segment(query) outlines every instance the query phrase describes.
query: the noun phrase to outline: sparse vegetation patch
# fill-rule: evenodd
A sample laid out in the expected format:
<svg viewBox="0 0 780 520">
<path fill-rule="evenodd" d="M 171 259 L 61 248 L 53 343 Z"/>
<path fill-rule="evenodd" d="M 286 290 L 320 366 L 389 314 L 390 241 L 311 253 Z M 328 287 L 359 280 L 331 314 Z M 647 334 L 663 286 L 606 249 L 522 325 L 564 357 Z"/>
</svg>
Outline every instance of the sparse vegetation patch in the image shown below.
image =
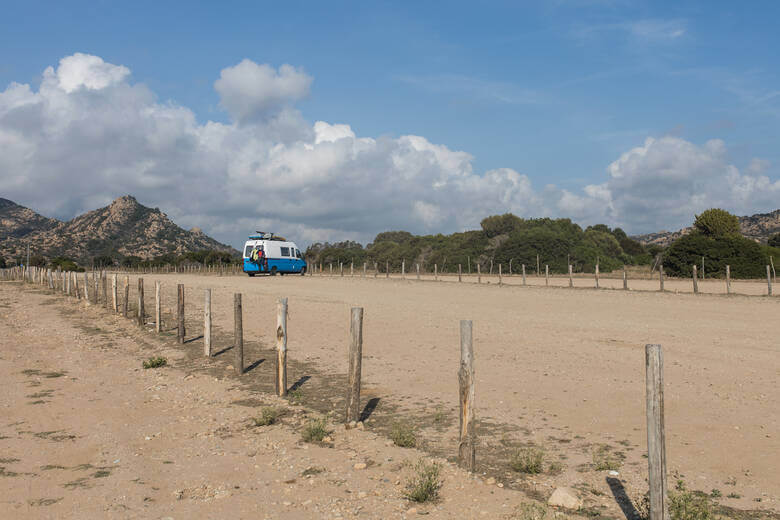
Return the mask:
<svg viewBox="0 0 780 520">
<path fill-rule="evenodd" d="M 438 493 L 442 483 L 440 477 L 440 464 L 433 462 L 430 463 L 421 458 L 416 464 L 414 468 L 414 474 L 407 482 L 404 497 L 411 501 L 421 503 L 433 501 L 438 497 Z"/>
<path fill-rule="evenodd" d="M 143 361 L 142 365 L 144 369 L 149 369 L 162 367 L 167 365 L 167 360 L 165 357 L 161 357 L 151 357 L 147 360 Z"/>
<path fill-rule="evenodd" d="M 409 423 L 405 421 L 400 421 L 393 423 L 390 433 L 390 437 L 396 446 L 403 447 L 413 447 L 417 444 L 416 436 L 416 432 L 413 426 Z"/>
<path fill-rule="evenodd" d="M 325 418 L 311 419 L 304 427 L 302 434 L 302 439 L 306 442 L 322 442 L 329 432 L 327 428 L 327 423 Z"/>
<path fill-rule="evenodd" d="M 517 472 L 531 474 L 536 474 L 541 473 L 543 469 L 544 453 L 542 449 L 534 447 L 517 449 L 512 455 L 510 461 L 510 465 L 511 469 Z"/>
<path fill-rule="evenodd" d="M 278 420 L 283 414 L 285 410 L 275 407 L 263 407 L 261 410 L 261 415 L 258 417 L 252 418 L 253 426 L 266 426 L 275 424 Z"/>
</svg>

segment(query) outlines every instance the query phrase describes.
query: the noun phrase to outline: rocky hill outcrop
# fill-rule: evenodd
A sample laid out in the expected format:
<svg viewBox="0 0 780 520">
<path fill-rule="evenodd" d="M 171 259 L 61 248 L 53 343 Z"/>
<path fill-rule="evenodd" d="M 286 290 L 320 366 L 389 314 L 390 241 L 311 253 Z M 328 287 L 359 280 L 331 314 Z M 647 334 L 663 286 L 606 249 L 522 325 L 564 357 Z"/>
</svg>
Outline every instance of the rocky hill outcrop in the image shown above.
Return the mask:
<svg viewBox="0 0 780 520">
<path fill-rule="evenodd" d="M 740 222 L 740 228 L 742 235 L 757 242 L 766 243 L 769 237 L 776 233 L 780 232 L 780 208 L 770 213 L 756 214 L 749 216 L 744 216 L 738 217 Z M 644 245 L 656 244 L 662 247 L 666 247 L 679 238 L 690 233 L 694 227 L 689 227 L 673 232 L 664 231 L 631 237 Z"/>
<path fill-rule="evenodd" d="M 215 250 L 238 254 L 236 250 L 211 238 L 198 229 L 187 231 L 176 225 L 159 209 L 146 207 L 131 196 L 117 198 L 109 206 L 91 211 L 66 222 L 47 218 L 5 199 L 0 199 L 0 255 L 10 259 L 24 256 L 29 242 L 32 254 L 48 257 L 65 256 L 87 264 L 95 256 L 108 255 L 117 259 L 132 256 L 148 259 L 167 253 L 179 254 L 205 250 Z"/>
</svg>

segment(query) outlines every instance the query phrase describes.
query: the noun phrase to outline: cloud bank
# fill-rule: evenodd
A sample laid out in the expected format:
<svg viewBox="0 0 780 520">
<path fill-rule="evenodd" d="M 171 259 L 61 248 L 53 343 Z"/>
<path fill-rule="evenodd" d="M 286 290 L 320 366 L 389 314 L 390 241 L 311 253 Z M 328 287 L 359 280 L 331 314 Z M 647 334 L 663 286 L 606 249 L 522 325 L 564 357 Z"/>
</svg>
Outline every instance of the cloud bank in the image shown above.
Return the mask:
<svg viewBox="0 0 780 520">
<path fill-rule="evenodd" d="M 219 239 L 238 244 L 248 232 L 263 228 L 294 237 L 301 243 L 349 238 L 368 242 L 379 230 L 404 229 L 414 232 L 449 232 L 475 227 L 486 215 L 509 212 L 522 216 L 564 216 L 585 224 L 603 222 L 635 233 L 689 225 L 694 213 L 715 205 L 743 214 L 776 207 L 780 184 L 763 174 L 771 166 L 758 157 L 742 172 L 728 161 L 725 143 L 717 139 L 698 145 L 676 137 L 649 138 L 607 166 L 603 183 L 591 185 L 576 193 L 551 185 L 534 187 L 528 175 L 507 168 L 473 172 L 472 156 L 414 135 L 372 138 L 356 136 L 348 124 L 306 121 L 293 103 L 309 94 L 313 79 L 301 69 L 286 65 L 277 68 L 247 60 L 223 70 L 214 85 L 231 123 L 199 122 L 190 109 L 160 100 L 145 85 L 131 82 L 129 68 L 108 63 L 96 56 L 75 54 L 46 69 L 37 92 L 27 84 L 11 83 L 0 95 L 0 195 L 27 205 L 49 216 L 64 218 L 101 206 L 122 195 L 133 194 L 145 205 L 159 206 L 183 226 L 198 226 Z"/>
</svg>

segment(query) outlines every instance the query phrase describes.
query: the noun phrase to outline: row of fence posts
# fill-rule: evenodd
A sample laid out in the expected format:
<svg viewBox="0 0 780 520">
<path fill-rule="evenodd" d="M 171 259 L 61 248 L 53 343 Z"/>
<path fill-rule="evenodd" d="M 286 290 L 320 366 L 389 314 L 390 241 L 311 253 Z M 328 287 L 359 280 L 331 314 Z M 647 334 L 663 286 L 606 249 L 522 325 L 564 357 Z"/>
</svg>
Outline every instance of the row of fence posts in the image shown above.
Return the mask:
<svg viewBox="0 0 780 520">
<path fill-rule="evenodd" d="M 767 295 L 773 296 L 773 280 L 771 266 L 766 265 Z M 697 270 L 697 265 L 693 263 L 692 268 L 693 292 L 699 294 Z M 732 294 L 731 285 L 730 266 L 726 265 L 725 274 L 726 294 Z M 663 292 L 665 277 L 663 264 L 659 264 L 658 268 L 659 284 L 659 291 Z M 622 272 L 622 290 L 629 290 L 627 269 L 624 265 Z M 600 289 L 600 266 L 596 263 L 594 275 L 595 288 Z M 321 275 L 323 271 L 323 266 L 321 262 L 318 269 L 317 264 L 311 264 L 308 273 L 313 276 L 316 272 Z M 568 264 L 568 284 L 569 288 L 574 288 L 573 265 Z M 550 286 L 550 274 L 549 265 L 545 264 L 544 269 L 545 286 Z M 521 263 L 522 286 L 527 286 L 526 265 Z M 503 285 L 502 264 L 498 264 L 498 285 Z M 401 279 L 407 279 L 405 260 L 401 263 Z M 459 283 L 463 281 L 462 265 L 458 264 L 457 278 Z M 480 264 L 477 264 L 477 283 L 482 284 L 482 276 Z M 434 263 L 434 280 L 439 281 L 438 265 Z M 417 262 L 416 267 L 416 279 L 421 281 L 420 266 Z M 339 262 L 339 276 L 344 277 L 344 264 Z M 362 277 L 367 277 L 367 262 L 363 263 Z M 389 262 L 386 262 L 385 271 L 385 277 L 390 278 Z M 374 279 L 378 276 L 379 272 L 377 263 L 374 263 Z M 354 276 L 354 263 L 350 263 L 350 276 Z M 329 263 L 329 269 L 331 276 L 333 273 L 333 264 Z"/>
<path fill-rule="evenodd" d="M 661 345 L 649 344 L 645 346 L 647 434 L 650 512 L 650 520 L 667 520 L 668 516 L 663 387 L 663 359 Z M 461 465 L 470 471 L 476 470 L 476 422 L 475 407 L 476 383 L 474 363 L 472 320 L 460 320 L 460 362 L 457 374 L 459 390 L 459 419 L 458 458 Z M 362 373 L 363 329 L 363 307 L 353 307 L 350 316 L 350 338 L 348 352 L 349 367 L 347 381 L 345 423 L 351 427 L 360 417 L 360 397 Z M 13 268 L 3 270 L 4 279 L 8 275 L 13 279 L 46 285 L 55 292 L 60 288 L 68 296 L 72 295 L 71 289 L 75 288 L 75 297 L 79 298 L 76 274 L 33 268 L 28 270 Z M 287 395 L 287 326 L 288 298 L 280 298 L 277 302 L 276 346 L 277 354 L 275 381 L 276 395 L 283 397 Z M 244 373 L 242 293 L 234 293 L 234 351 L 236 372 L 240 375 Z M 204 356 L 212 357 L 211 289 L 205 289 L 204 324 Z M 177 284 L 178 343 L 183 344 L 185 340 L 185 315 L 184 284 Z M 138 306 L 136 319 L 139 326 L 144 326 L 144 278 L 138 277 Z M 158 280 L 155 284 L 155 332 L 161 333 L 161 284 Z M 94 287 L 94 304 L 98 303 L 98 278 L 102 281 L 103 304 L 108 309 L 106 273 L 102 272 L 99 276 L 93 273 Z M 118 314 L 117 277 L 114 273 L 112 280 L 112 311 Z M 128 316 L 129 277 L 125 276 L 123 316 Z M 85 289 L 89 286 L 85 272 Z M 694 266 L 694 284 L 696 279 L 696 271 Z"/>
</svg>

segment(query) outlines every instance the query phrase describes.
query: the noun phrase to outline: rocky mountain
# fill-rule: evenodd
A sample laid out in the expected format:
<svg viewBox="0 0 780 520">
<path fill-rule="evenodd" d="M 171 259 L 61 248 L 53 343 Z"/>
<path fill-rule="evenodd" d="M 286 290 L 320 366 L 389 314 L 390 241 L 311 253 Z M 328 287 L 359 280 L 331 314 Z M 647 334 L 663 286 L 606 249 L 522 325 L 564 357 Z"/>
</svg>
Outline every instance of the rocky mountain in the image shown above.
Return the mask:
<svg viewBox="0 0 780 520">
<path fill-rule="evenodd" d="M 770 213 L 757 214 L 750 216 L 744 216 L 738 217 L 740 222 L 740 227 L 742 235 L 757 242 L 766 243 L 769 237 L 776 233 L 780 232 L 780 208 Z M 694 227 L 688 227 L 681 230 L 673 232 L 666 231 L 634 236 L 632 238 L 645 245 L 653 244 L 666 247 L 679 238 L 690 233 Z"/>
<path fill-rule="evenodd" d="M 176 225 L 160 209 L 143 206 L 133 196 L 122 196 L 108 206 L 91 211 L 66 222 L 48 218 L 6 199 L 0 198 L 0 256 L 10 259 L 26 255 L 27 243 L 31 248 L 31 254 L 48 257 L 63 256 L 88 264 L 95 256 L 108 255 L 118 259 L 129 256 L 136 256 L 146 259 L 168 253 L 178 254 L 204 250 L 215 250 L 238 254 L 236 250 L 209 237 L 197 228 L 187 231 Z"/>
</svg>

